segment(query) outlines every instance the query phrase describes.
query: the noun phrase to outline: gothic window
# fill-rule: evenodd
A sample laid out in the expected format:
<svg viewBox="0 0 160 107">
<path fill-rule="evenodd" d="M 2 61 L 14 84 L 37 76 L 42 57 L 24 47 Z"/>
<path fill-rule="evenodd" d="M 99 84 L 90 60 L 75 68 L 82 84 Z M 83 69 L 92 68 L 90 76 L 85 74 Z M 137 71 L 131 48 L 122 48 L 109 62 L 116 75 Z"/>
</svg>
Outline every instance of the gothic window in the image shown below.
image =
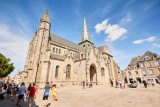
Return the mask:
<svg viewBox="0 0 160 107">
<path fill-rule="evenodd" d="M 138 72 L 138 71 L 135 71 L 136 75 L 140 74 Z"/>
<path fill-rule="evenodd" d="M 154 73 L 153 69 L 149 69 L 150 76 L 151 75 L 155 74 Z"/>
<path fill-rule="evenodd" d="M 56 52 L 58 55 L 58 48 L 56 48 Z"/>
<path fill-rule="evenodd" d="M 53 49 L 53 53 L 55 53 L 55 46 Z"/>
<path fill-rule="evenodd" d="M 59 49 L 59 54 L 61 54 L 61 49 Z"/>
<path fill-rule="evenodd" d="M 147 73 L 147 71 L 145 70 L 143 70 L 143 74 L 146 75 Z"/>
<path fill-rule="evenodd" d="M 147 60 L 146 64 L 149 68 L 151 65 L 152 64 L 148 61 Z"/>
<path fill-rule="evenodd" d="M 55 77 L 58 77 L 59 66 L 57 64 L 55 72 Z"/>
<path fill-rule="evenodd" d="M 66 79 L 70 79 L 71 75 L 71 65 L 69 63 L 66 67 Z"/>
<path fill-rule="evenodd" d="M 101 68 L 101 76 L 105 76 L 105 72 L 104 68 Z"/>
</svg>

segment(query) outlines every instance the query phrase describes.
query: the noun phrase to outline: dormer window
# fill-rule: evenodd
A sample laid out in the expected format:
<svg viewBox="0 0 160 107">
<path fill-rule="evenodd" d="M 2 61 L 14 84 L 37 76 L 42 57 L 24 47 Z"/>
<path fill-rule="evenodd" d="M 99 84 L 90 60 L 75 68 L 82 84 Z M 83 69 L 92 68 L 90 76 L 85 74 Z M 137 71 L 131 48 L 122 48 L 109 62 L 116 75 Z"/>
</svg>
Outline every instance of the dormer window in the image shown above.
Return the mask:
<svg viewBox="0 0 160 107">
<path fill-rule="evenodd" d="M 149 60 L 150 59 L 149 56 L 147 56 L 143 59 L 145 60 Z"/>
</svg>

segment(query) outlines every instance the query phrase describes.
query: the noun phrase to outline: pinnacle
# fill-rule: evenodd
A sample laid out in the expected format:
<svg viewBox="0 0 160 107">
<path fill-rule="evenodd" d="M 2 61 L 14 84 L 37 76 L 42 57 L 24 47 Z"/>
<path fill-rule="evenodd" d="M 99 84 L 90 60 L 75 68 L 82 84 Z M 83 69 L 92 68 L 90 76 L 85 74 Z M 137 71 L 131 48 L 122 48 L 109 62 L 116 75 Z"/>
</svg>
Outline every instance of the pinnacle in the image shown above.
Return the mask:
<svg viewBox="0 0 160 107">
<path fill-rule="evenodd" d="M 46 10 L 46 11 L 42 17 L 41 21 L 51 22 L 49 20 L 48 10 Z"/>
</svg>

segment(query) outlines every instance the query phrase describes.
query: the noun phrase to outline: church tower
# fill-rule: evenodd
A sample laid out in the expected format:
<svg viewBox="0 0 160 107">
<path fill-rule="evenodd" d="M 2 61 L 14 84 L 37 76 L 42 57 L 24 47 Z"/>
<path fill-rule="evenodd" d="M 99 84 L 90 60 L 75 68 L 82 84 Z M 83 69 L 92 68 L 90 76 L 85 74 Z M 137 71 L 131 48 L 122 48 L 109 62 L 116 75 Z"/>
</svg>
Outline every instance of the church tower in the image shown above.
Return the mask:
<svg viewBox="0 0 160 107">
<path fill-rule="evenodd" d="M 49 45 L 50 28 L 50 22 L 48 14 L 48 11 L 46 11 L 42 17 L 40 21 L 40 25 L 38 31 L 37 30 L 29 46 L 28 54 L 27 55 L 26 62 L 24 70 L 27 74 L 25 78 L 26 82 L 36 82 L 37 84 L 40 83 L 45 83 L 47 81 L 47 77 L 48 67 L 50 66 L 49 63 Z"/>
<path fill-rule="evenodd" d="M 84 22 L 82 34 L 82 38 L 80 43 L 78 44 L 81 45 L 83 47 L 84 51 L 88 49 L 92 44 L 93 46 L 93 43 L 91 41 L 87 27 L 86 21 L 84 17 Z"/>
<path fill-rule="evenodd" d="M 37 52 L 37 58 L 38 56 L 37 60 L 38 64 L 36 72 L 35 82 L 40 83 L 41 83 L 45 84 L 47 80 L 48 69 L 50 65 L 49 58 L 50 58 L 49 55 L 49 51 L 48 53 L 49 47 L 49 43 L 50 27 L 50 25 L 51 27 L 49 18 L 48 14 L 48 11 L 46 11 L 42 17 L 42 19 L 40 21 L 40 25 L 38 31 L 38 40 L 39 38 L 37 46 L 38 49 Z"/>
</svg>

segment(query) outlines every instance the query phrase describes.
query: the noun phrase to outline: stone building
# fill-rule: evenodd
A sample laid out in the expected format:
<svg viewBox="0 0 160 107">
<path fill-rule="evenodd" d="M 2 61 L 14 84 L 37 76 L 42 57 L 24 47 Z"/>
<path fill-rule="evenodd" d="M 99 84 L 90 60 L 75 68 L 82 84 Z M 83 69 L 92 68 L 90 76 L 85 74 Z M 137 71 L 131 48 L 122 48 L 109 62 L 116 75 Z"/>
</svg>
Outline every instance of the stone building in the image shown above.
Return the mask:
<svg viewBox="0 0 160 107">
<path fill-rule="evenodd" d="M 143 79 L 144 80 L 149 81 L 147 80 L 152 80 L 156 83 L 158 83 L 159 79 L 158 78 L 160 74 L 160 56 L 158 54 L 150 52 L 151 51 L 145 51 L 147 52 L 143 55 L 136 57 L 132 58 L 132 59 L 130 63 L 127 67 L 125 71 L 125 81 L 129 83 L 130 83 L 135 80 L 136 81 L 140 83 L 141 83 Z"/>
<path fill-rule="evenodd" d="M 43 87 L 46 82 L 54 81 L 57 84 L 78 84 L 82 82 L 80 81 L 87 81 L 92 82 L 96 84 L 104 84 L 116 79 L 117 70 L 115 71 L 118 67 L 109 51 L 108 46 L 104 45 L 97 48 L 91 40 L 88 32 L 87 25 L 85 20 L 84 18 L 84 23 L 81 42 L 77 44 L 65 39 L 50 32 L 51 30 L 51 24 L 49 18 L 47 10 L 40 21 L 40 25 L 31 42 L 30 42 L 27 56 L 24 69 L 25 73 L 24 80 L 26 82 L 35 82 L 41 86 Z"/>
</svg>

